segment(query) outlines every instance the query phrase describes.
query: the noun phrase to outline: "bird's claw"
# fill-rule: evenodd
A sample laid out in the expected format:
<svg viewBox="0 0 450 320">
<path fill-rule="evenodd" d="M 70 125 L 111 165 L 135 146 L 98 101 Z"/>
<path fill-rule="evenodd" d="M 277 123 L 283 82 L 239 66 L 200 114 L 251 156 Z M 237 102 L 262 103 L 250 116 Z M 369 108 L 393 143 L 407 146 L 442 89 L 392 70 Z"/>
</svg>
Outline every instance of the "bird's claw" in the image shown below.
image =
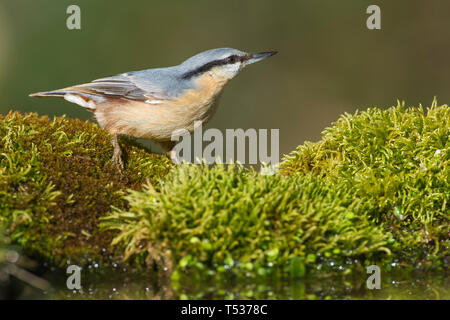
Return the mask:
<svg viewBox="0 0 450 320">
<path fill-rule="evenodd" d="M 115 136 L 112 142 L 114 147 L 112 162 L 117 168 L 117 169 L 122 177 L 123 176 L 122 171 L 124 168 L 124 166 L 122 158 L 122 153 L 121 149 L 119 145 L 116 137 Z"/>
<path fill-rule="evenodd" d="M 113 156 L 112 161 L 112 163 L 116 166 L 120 173 L 124 168 L 124 165 L 120 154 L 116 154 L 116 152 Z"/>
</svg>

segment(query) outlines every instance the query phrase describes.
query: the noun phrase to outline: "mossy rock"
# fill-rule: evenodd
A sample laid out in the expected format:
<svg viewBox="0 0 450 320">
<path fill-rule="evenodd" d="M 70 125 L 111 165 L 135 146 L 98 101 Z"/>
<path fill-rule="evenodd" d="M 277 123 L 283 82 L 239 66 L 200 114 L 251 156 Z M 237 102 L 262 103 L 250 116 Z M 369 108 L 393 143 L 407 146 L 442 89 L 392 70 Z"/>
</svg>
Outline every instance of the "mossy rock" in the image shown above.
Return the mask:
<svg viewBox="0 0 450 320">
<path fill-rule="evenodd" d="M 126 197 L 131 206 L 129 210 L 117 209 L 104 218 L 103 228 L 120 232 L 113 243 L 124 248 L 126 257 L 141 264 L 152 264 L 161 268 L 174 268 L 173 278 L 177 279 L 183 271 L 199 270 L 201 275 L 232 273 L 249 276 L 275 274 L 301 276 L 306 274 L 337 272 L 343 274 L 370 264 L 389 266 L 389 262 L 396 261 L 395 265 L 417 268 L 446 268 L 449 252 L 449 154 L 450 110 L 447 105 L 439 106 L 435 103 L 426 111 L 421 108 L 406 108 L 401 105 L 384 110 L 373 108 L 351 115 L 345 114 L 331 127 L 324 131 L 322 140 L 317 143 L 306 143 L 285 157 L 278 175 L 264 176 L 240 166 L 217 165 L 212 168 L 208 166 L 184 165 L 171 172 L 159 191 L 149 184 L 144 190 L 130 192 Z"/>
<path fill-rule="evenodd" d="M 384 110 L 373 108 L 352 115 L 346 114 L 323 132 L 321 141 L 317 143 L 306 143 L 290 154 L 286 156 L 281 166 L 282 173 L 287 175 L 312 174 L 341 187 L 353 194 L 355 199 L 362 199 L 371 207 L 366 212 L 367 216 L 393 234 L 397 240 L 394 249 L 400 254 L 424 258 L 429 252 L 432 257 L 448 257 L 450 242 L 449 208 L 450 186 L 450 108 L 446 105 L 438 106 L 435 100 L 430 108 L 405 108 L 404 103 L 399 102 L 397 106 Z"/>
<path fill-rule="evenodd" d="M 65 264 L 67 259 L 82 264 L 85 258 L 101 261 L 103 257 L 120 254 L 111 249 L 112 232 L 98 230 L 98 219 L 114 207 L 128 209 L 128 204 L 122 197 L 122 192 L 128 189 L 139 190 L 144 182 L 156 185 L 169 171 L 172 165 L 167 157 L 150 152 L 135 142 L 124 138 L 120 140 L 127 165 L 123 177 L 111 162 L 113 150 L 109 133 L 90 122 L 62 117 L 51 119 L 33 114 L 24 114 L 10 112 L 7 116 L 0 118 L 0 227 L 4 228 L 11 239 L 22 246 L 25 253 L 50 263 L 60 265 Z"/>
<path fill-rule="evenodd" d="M 449 155 L 450 110 L 447 105 L 438 106 L 435 101 L 430 109 L 406 108 L 401 105 L 384 110 L 373 108 L 351 115 L 344 115 L 323 133 L 322 140 L 316 143 L 307 142 L 285 157 L 278 174 L 267 176 L 238 165 L 183 165 L 174 167 L 166 157 L 150 153 L 129 139 L 121 139 L 127 164 L 122 178 L 110 162 L 113 152 L 109 134 L 92 123 L 64 118 L 39 118 L 36 114 L 22 115 L 13 112 L 0 120 L 0 223 L 7 231 L 9 237 L 24 248 L 25 252 L 51 263 L 64 264 L 67 259 L 82 264 L 85 258 L 98 261 L 107 256 L 122 256 L 130 265 L 148 267 L 158 270 L 173 271 L 172 277 L 175 281 L 187 271 L 197 271 L 200 276 L 233 274 L 246 276 L 287 275 L 296 277 L 308 274 L 350 273 L 368 264 L 387 265 L 394 260 L 397 265 L 444 269 L 449 255 Z"/>
<path fill-rule="evenodd" d="M 174 265 L 175 277 L 179 271 L 196 269 L 211 274 L 233 271 L 249 275 L 265 275 L 280 271 L 294 275 L 304 275 L 306 263 L 313 268 L 327 260 L 342 263 L 349 258 L 370 258 L 377 259 L 390 253 L 387 247 L 392 238 L 379 226 L 369 220 L 363 213 L 371 208 L 337 186 L 312 175 L 285 177 L 279 174 L 270 176 L 257 173 L 239 166 L 216 165 L 212 168 L 206 166 L 186 165 L 172 172 L 159 191 L 148 185 L 143 191 L 134 191 L 125 197 L 132 207 L 128 210 L 118 209 L 103 219 L 105 228 L 121 231 L 115 242 L 125 244 L 126 257 L 132 257 L 139 262 L 170 268 Z"/>
</svg>

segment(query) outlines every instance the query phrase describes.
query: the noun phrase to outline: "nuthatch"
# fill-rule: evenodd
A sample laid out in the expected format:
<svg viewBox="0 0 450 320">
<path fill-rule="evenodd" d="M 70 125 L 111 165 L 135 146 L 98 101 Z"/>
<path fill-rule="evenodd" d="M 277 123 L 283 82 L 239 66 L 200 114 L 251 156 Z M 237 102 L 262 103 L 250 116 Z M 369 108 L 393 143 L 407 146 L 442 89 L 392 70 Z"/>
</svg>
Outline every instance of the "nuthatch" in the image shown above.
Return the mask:
<svg viewBox="0 0 450 320">
<path fill-rule="evenodd" d="M 196 120 L 202 123 L 209 121 L 217 109 L 218 99 L 226 83 L 239 73 L 245 66 L 273 55 L 276 51 L 249 54 L 232 48 L 219 48 L 202 52 L 190 58 L 176 66 L 135 71 L 95 80 L 91 82 L 52 91 L 31 94 L 32 97 L 45 97 L 52 96 L 61 97 L 70 102 L 75 103 L 93 112 L 100 126 L 110 132 L 113 137 L 112 141 L 114 148 L 113 161 L 119 169 L 123 168 L 122 154 L 118 141 L 118 134 L 123 134 L 135 137 L 148 139 L 159 143 L 174 161 L 175 153 L 173 149 L 176 143 L 170 140 L 173 132 L 185 129 L 192 134 Z"/>
</svg>

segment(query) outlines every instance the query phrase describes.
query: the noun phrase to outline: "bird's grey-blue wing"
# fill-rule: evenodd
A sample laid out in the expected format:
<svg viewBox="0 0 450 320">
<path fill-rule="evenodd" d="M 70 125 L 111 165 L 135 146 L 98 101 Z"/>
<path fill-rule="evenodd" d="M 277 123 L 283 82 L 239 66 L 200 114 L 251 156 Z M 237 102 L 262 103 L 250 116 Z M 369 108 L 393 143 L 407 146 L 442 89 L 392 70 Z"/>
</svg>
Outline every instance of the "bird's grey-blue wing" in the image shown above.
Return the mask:
<svg viewBox="0 0 450 320">
<path fill-rule="evenodd" d="M 164 100 L 174 98 L 183 92 L 183 91 L 192 87 L 190 83 L 182 80 L 180 81 L 176 68 L 171 67 L 169 68 L 151 69 L 140 71 L 130 72 L 95 80 L 89 83 L 79 85 L 72 88 L 78 88 L 103 95 L 127 98 L 132 100 L 145 101 L 155 99 Z"/>
</svg>

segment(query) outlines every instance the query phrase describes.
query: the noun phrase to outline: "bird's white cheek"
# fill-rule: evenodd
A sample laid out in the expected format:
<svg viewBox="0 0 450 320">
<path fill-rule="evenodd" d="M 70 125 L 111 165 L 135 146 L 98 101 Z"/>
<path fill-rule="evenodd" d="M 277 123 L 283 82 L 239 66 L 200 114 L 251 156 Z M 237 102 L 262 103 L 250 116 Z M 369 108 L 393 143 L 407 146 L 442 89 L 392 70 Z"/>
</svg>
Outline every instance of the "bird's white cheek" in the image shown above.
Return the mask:
<svg viewBox="0 0 450 320">
<path fill-rule="evenodd" d="M 232 64 L 224 66 L 223 71 L 223 76 L 230 79 L 234 77 L 239 73 L 240 69 L 240 63 L 234 63 L 236 64 Z"/>
</svg>

